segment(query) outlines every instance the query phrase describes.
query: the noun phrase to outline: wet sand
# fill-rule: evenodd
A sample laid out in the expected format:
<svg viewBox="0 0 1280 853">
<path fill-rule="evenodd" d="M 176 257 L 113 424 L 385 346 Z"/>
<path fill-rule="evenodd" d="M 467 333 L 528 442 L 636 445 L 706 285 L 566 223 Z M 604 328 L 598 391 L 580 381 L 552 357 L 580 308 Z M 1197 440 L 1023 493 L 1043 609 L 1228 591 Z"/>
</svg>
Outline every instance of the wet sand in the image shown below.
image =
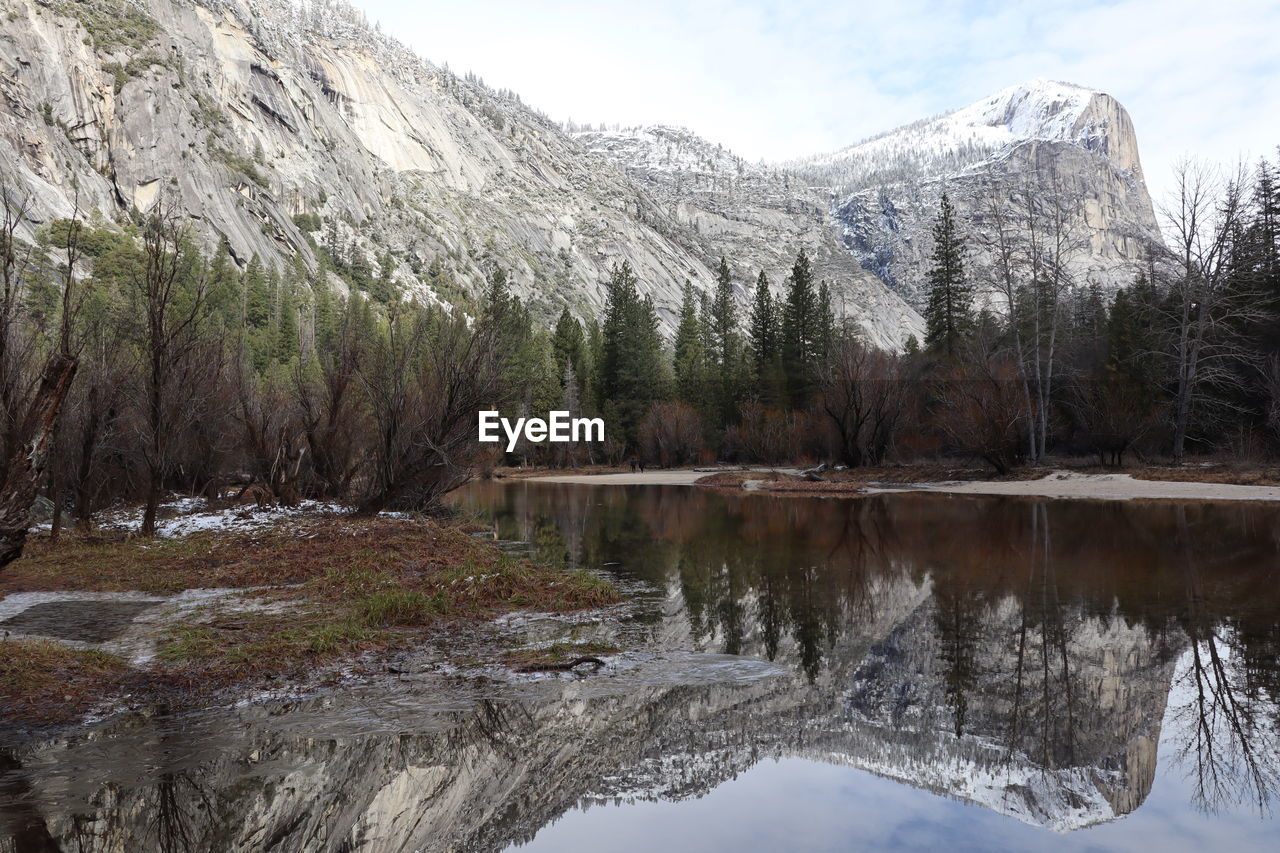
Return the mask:
<svg viewBox="0 0 1280 853">
<path fill-rule="evenodd" d="M 567 484 L 604 485 L 692 485 L 702 478 L 721 471 L 739 471 L 743 469 L 705 469 L 659 469 L 640 472 L 629 472 L 594 475 L 556 475 L 531 477 L 525 478 L 532 481 Z M 765 472 L 776 471 L 783 473 L 797 473 L 795 468 L 758 468 L 749 470 Z"/>
<path fill-rule="evenodd" d="M 887 483 L 867 485 L 849 482 L 849 493 L 889 493 L 903 491 L 930 491 L 958 494 L 1024 496 L 1060 498 L 1114 500 L 1153 499 L 1162 500 L 1233 500 L 1280 501 L 1280 487 L 1196 482 L 1179 482 L 1136 479 L 1126 474 L 1083 474 L 1058 470 L 1038 480 L 999 481 L 963 481 L 896 485 Z M 678 469 L 593 475 L 544 476 L 528 478 L 539 482 L 598 485 L 692 485 L 715 470 Z M 787 473 L 794 473 L 794 469 L 775 469 Z"/>
<path fill-rule="evenodd" d="M 699 479 L 708 475 L 709 471 L 677 470 L 657 470 L 594 475 L 541 476 L 525 478 L 532 481 L 567 484 L 608 485 L 692 485 Z"/>
</svg>

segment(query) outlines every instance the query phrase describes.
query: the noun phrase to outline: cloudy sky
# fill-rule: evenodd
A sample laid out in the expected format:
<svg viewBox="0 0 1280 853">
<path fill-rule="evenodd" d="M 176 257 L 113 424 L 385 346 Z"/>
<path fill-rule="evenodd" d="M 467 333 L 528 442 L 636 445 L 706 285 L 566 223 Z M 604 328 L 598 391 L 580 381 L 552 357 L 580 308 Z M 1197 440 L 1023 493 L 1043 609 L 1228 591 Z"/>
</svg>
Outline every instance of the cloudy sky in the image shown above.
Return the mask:
<svg viewBox="0 0 1280 853">
<path fill-rule="evenodd" d="M 681 124 L 752 159 L 783 159 L 832 150 L 906 122 L 965 105 L 1010 85 L 1040 76 L 1096 87 L 1117 97 L 1133 116 L 1149 183 L 1158 195 L 1175 160 L 1190 153 L 1223 162 L 1274 154 L 1280 136 L 1280 4 L 1272 0 L 1221 0 L 1212 4 L 1182 0 L 1037 0 L 951 3 L 788 0 L 474 0 L 356 0 L 381 26 L 428 58 L 460 72 L 473 69 L 492 85 L 513 89 L 555 119 L 629 124 L 659 122 Z"/>
</svg>

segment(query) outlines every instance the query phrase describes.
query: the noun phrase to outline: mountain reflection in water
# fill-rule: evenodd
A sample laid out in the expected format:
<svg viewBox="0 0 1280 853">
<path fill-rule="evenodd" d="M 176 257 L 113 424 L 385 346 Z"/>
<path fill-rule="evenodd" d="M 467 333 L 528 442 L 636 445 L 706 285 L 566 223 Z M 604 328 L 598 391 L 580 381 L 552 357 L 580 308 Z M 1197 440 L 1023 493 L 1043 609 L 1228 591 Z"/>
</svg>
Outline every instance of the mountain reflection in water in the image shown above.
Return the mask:
<svg viewBox="0 0 1280 853">
<path fill-rule="evenodd" d="M 1280 510 L 1263 505 L 1059 502 L 905 494 L 846 501 L 723 495 L 686 487 L 594 487 L 517 483 L 474 483 L 457 498 L 462 509 L 492 520 L 499 538 L 526 541 L 535 558 L 605 571 L 652 589 L 631 632 L 646 649 L 608 675 L 508 686 L 414 683 L 179 718 L 129 718 L 55 741 L 15 746 L 0 761 L 0 850 L 493 850 L 531 841 L 534 849 L 761 849 L 806 846 L 816 849 L 1058 848 L 1068 842 L 1105 849 L 1193 846 L 1244 849 L 1276 832 L 1270 813 L 1280 780 Z"/>
</svg>

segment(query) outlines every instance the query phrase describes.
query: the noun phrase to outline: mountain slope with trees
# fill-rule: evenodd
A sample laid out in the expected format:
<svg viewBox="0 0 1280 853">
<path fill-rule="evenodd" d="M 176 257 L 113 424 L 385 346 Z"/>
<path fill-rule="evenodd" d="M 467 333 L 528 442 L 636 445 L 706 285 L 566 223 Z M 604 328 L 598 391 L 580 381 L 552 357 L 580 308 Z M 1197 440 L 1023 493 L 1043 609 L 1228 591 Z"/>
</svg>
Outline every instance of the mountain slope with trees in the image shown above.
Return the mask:
<svg viewBox="0 0 1280 853">
<path fill-rule="evenodd" d="M 612 266 L 627 262 L 654 303 L 665 334 L 674 330 L 684 280 L 709 290 L 722 253 L 740 274 L 754 276 L 763 259 L 739 258 L 694 224 L 676 217 L 644 187 L 611 163 L 587 153 L 557 125 L 523 104 L 518 96 L 429 63 L 373 27 L 346 0 L 15 0 L 1 25 L 0 182 L 31 196 L 30 216 L 37 225 L 69 216 L 75 206 L 106 224 L 136 222 L 164 194 L 193 219 L 194 235 L 207 251 L 225 241 L 235 265 L 244 270 L 256 255 L 265 268 L 285 269 L 297 262 L 342 290 L 355 289 L 384 304 L 402 293 L 454 307 L 480 294 L 493 267 L 506 268 L 513 289 L 548 325 L 566 308 L 584 321 L 603 310 Z M 841 307 L 886 345 L 899 346 L 917 329 L 917 314 L 841 253 L 844 269 L 860 281 Z M 777 274 L 809 237 L 778 230 L 770 269 Z"/>
</svg>

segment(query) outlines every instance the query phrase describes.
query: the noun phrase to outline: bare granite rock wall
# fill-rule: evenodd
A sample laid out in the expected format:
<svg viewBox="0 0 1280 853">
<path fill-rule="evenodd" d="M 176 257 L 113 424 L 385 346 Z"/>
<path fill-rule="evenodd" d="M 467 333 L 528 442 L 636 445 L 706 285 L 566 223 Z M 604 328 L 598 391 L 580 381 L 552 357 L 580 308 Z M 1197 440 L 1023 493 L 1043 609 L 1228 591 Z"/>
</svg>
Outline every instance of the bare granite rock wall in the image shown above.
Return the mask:
<svg viewBox="0 0 1280 853">
<path fill-rule="evenodd" d="M 168 193 L 178 200 L 207 246 L 224 240 L 242 265 L 255 255 L 282 267 L 297 256 L 315 270 L 319 245 L 362 258 L 377 275 L 389 257 L 391 279 L 420 297 L 456 303 L 465 292 L 476 293 L 491 265 L 508 266 L 515 287 L 543 316 L 554 317 L 564 306 L 585 317 L 600 308 L 610 267 L 628 260 L 671 327 L 686 279 L 706 289 L 713 280 L 709 265 L 723 247 L 692 218 L 675 215 L 614 164 L 589 154 L 555 124 L 507 94 L 432 65 L 367 25 L 358 11 L 340 0 L 84 0 L 9 0 L 0 30 L 0 180 L 31 195 L 37 225 L 69 215 L 78 195 L 80 207 L 107 222 L 127 223 Z M 861 285 L 849 290 L 844 309 L 886 344 L 899 343 L 920 324 L 914 311 L 844 258 Z M 746 220 L 748 242 L 775 241 L 777 258 L 792 256 L 811 236 Z M 310 226 L 299 214 L 318 216 L 321 228 L 305 234 L 299 224 Z"/>
</svg>

